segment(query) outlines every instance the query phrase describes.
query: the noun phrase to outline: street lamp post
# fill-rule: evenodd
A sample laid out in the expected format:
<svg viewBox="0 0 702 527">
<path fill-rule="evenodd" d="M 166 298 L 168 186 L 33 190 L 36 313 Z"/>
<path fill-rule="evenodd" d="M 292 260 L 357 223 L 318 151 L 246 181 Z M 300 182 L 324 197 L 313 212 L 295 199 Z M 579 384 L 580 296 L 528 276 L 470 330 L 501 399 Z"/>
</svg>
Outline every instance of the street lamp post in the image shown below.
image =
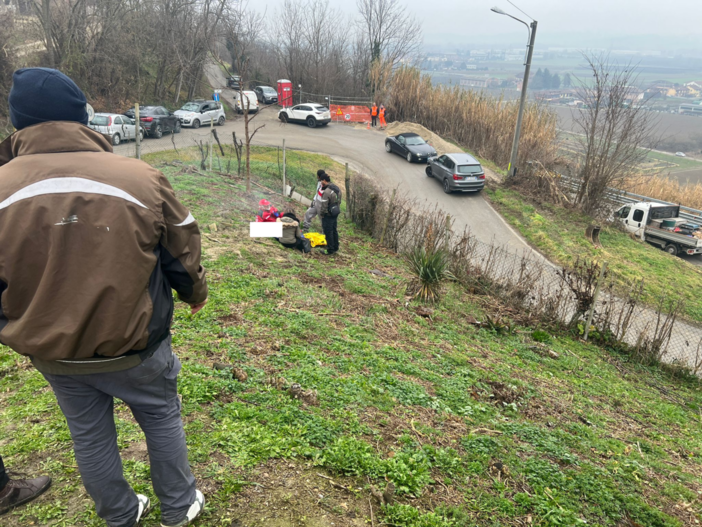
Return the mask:
<svg viewBox="0 0 702 527">
<path fill-rule="evenodd" d="M 529 32 L 529 41 L 527 47 L 527 55 L 525 65 L 525 70 L 521 93 L 519 109 L 511 153 L 510 160 L 508 167 L 508 177 L 515 177 L 517 170 L 517 161 L 519 142 L 523 112 L 527 96 L 527 89 L 535 40 L 537 25 L 537 21 L 532 20 L 531 25 L 505 12 L 501 9 L 497 7 L 492 7 L 491 11 L 514 19 L 525 25 Z"/>
</svg>

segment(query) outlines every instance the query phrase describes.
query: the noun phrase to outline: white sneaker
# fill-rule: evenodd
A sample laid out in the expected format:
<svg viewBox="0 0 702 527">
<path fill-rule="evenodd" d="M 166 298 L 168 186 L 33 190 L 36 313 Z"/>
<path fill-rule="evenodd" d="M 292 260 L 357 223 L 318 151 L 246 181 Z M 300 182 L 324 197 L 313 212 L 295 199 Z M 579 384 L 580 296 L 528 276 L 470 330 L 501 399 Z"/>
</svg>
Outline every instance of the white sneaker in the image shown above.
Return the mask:
<svg viewBox="0 0 702 527">
<path fill-rule="evenodd" d="M 135 527 L 139 525 L 140 520 L 144 517 L 150 512 L 151 508 L 150 498 L 140 494 L 137 494 L 138 504 L 138 515 L 135 523 Z"/>
<path fill-rule="evenodd" d="M 161 527 L 183 527 L 188 525 L 197 518 L 201 514 L 204 509 L 205 503 L 205 499 L 203 494 L 198 490 L 196 490 L 196 497 L 194 503 L 190 507 L 188 511 L 184 520 L 176 524 L 172 525 L 161 524 Z"/>
</svg>

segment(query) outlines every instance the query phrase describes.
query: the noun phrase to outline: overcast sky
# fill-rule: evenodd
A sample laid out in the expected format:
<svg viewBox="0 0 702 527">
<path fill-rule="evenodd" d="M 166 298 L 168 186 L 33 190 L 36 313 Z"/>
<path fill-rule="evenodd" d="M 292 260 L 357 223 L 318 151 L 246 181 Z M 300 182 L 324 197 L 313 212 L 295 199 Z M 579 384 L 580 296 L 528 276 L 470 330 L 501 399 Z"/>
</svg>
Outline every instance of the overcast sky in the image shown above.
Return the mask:
<svg viewBox="0 0 702 527">
<path fill-rule="evenodd" d="M 538 21 L 537 47 L 554 46 L 623 49 L 697 49 L 702 56 L 702 0 L 519 0 L 514 3 Z M 443 44 L 450 47 L 475 46 L 483 42 L 489 45 L 525 45 L 526 29 L 517 22 L 491 12 L 489 7 L 496 6 L 523 19 L 523 15 L 505 0 L 400 0 L 422 23 L 425 44 L 430 47 Z M 332 6 L 341 8 L 352 16 L 356 12 L 355 0 L 329 0 Z M 259 0 L 248 5 L 259 7 L 267 6 L 269 14 L 284 0 Z"/>
</svg>

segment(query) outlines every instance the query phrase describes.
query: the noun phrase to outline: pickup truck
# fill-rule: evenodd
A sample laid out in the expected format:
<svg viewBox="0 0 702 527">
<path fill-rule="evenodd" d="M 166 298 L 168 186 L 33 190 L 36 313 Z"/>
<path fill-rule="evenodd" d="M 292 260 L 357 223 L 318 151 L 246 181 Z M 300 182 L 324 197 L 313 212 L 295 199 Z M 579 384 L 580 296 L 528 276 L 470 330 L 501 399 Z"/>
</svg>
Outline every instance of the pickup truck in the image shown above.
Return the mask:
<svg viewBox="0 0 702 527">
<path fill-rule="evenodd" d="M 659 247 L 672 255 L 684 254 L 693 255 L 702 253 L 702 239 L 696 237 L 695 233 L 701 236 L 698 225 L 690 225 L 688 221 L 679 217 L 680 207 L 676 205 L 643 202 L 625 205 L 614 213 L 615 218 L 622 222 L 627 230 L 643 240 Z"/>
</svg>

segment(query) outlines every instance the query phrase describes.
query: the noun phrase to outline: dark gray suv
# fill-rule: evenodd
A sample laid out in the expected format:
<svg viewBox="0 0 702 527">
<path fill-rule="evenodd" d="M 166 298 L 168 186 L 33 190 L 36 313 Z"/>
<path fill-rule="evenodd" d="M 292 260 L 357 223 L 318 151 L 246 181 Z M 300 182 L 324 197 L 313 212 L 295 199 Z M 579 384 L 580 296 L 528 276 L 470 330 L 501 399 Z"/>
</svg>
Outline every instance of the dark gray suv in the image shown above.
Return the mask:
<svg viewBox="0 0 702 527">
<path fill-rule="evenodd" d="M 455 191 L 468 191 L 479 192 L 484 189 L 485 181 L 485 174 L 483 169 L 479 162 L 469 154 L 461 153 L 456 154 L 447 154 L 437 157 L 433 157 L 428 160 L 428 165 L 426 169 L 426 175 L 441 182 L 445 193 L 449 194 Z"/>
</svg>

